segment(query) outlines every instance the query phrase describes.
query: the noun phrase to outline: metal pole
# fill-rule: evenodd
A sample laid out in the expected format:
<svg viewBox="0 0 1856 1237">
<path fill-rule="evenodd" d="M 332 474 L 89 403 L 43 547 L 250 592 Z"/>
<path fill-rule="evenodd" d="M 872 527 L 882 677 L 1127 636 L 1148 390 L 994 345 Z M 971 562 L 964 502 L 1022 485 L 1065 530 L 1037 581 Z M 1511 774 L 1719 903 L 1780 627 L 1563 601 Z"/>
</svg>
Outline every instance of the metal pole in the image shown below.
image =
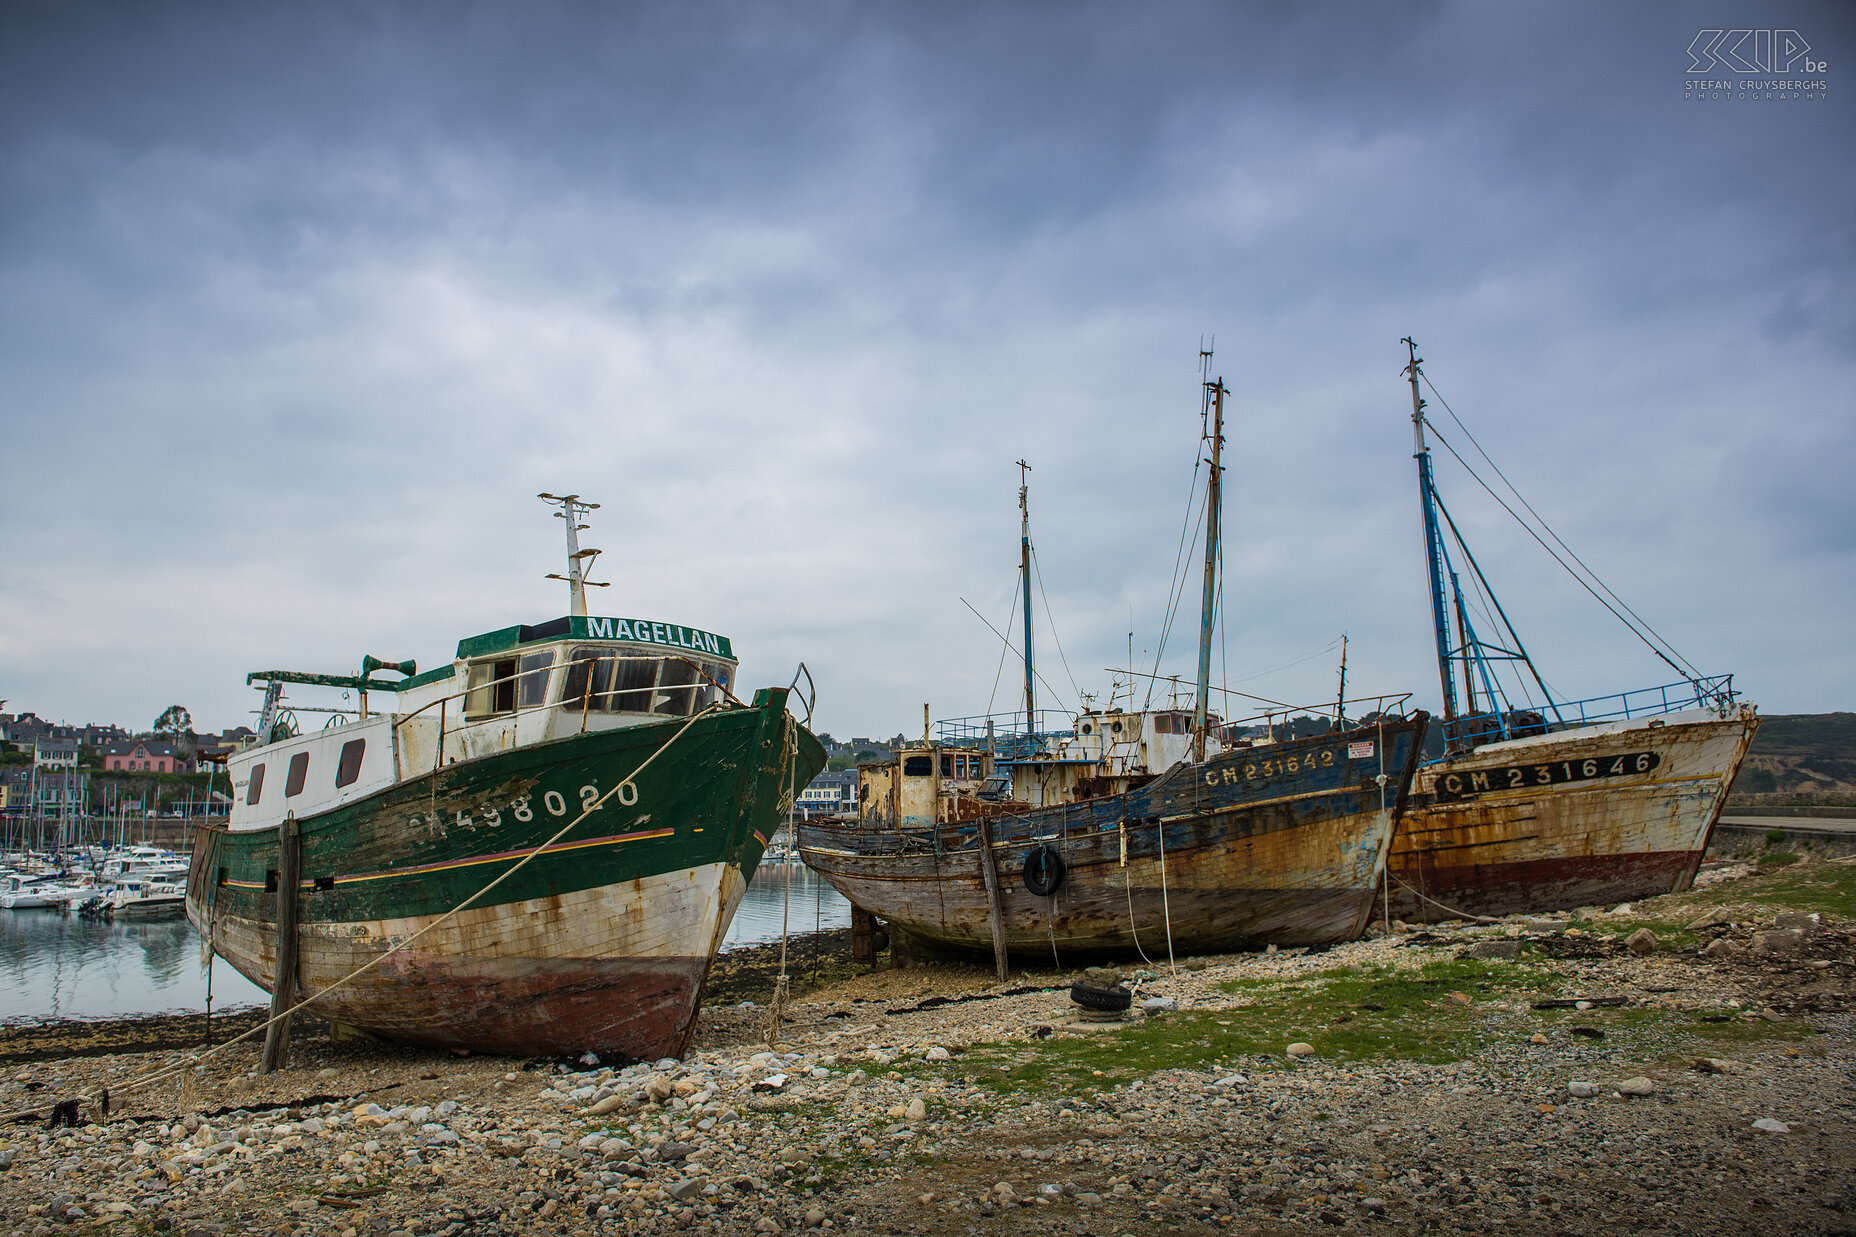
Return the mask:
<svg viewBox="0 0 1856 1237">
<path fill-rule="evenodd" d="M 1021 470 L 1021 485 L 1019 497 L 1021 510 L 1021 590 L 1023 594 L 1026 732 L 1027 738 L 1035 733 L 1033 652 L 1032 641 L 1032 618 L 1028 505 L 1028 485 L 1026 475 L 1031 467 L 1022 458 L 1017 463 Z"/>
<path fill-rule="evenodd" d="M 1414 456 L 1419 462 L 1420 486 L 1436 648 L 1443 699 L 1444 717 L 1447 721 L 1456 717 L 1456 696 L 1451 663 L 1442 565 L 1443 547 L 1435 506 L 1431 457 L 1424 435 L 1424 402 L 1419 393 L 1419 359 L 1415 354 L 1415 342 L 1407 336 L 1409 363 L 1404 372 L 1410 383 L 1414 432 Z"/>
<path fill-rule="evenodd" d="M 1213 415 L 1212 448 L 1208 486 L 1206 541 L 1193 747 L 1193 760 L 1201 763 L 1205 758 L 1208 722 L 1209 682 L 1212 635 L 1216 614 L 1216 569 L 1220 530 L 1222 417 L 1222 401 L 1227 392 L 1220 378 L 1203 384 L 1210 398 Z"/>
</svg>

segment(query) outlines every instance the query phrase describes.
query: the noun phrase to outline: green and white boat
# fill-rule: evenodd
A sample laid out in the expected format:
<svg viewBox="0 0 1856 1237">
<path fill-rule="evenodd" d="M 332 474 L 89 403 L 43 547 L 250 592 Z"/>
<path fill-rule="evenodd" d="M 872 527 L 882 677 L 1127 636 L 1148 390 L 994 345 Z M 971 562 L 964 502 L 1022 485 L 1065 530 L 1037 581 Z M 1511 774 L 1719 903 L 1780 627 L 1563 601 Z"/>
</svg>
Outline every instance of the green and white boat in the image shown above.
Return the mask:
<svg viewBox="0 0 1856 1237">
<path fill-rule="evenodd" d="M 247 677 L 265 690 L 258 744 L 229 761 L 234 803 L 227 827 L 199 830 L 188 876 L 187 915 L 219 955 L 267 990 L 277 979 L 280 845 L 300 836 L 295 984 L 319 1016 L 399 1040 L 525 1056 L 588 1051 L 643 1059 L 680 1055 L 694 1025 L 700 987 L 762 854 L 797 792 L 826 764 L 824 749 L 787 707 L 791 688 L 763 688 L 744 704 L 732 692 L 737 662 L 728 638 L 680 624 L 587 614 L 578 521 L 594 504 L 542 495 L 564 509 L 573 614 L 538 624 L 511 626 L 459 641 L 454 661 L 428 673 L 367 658 L 358 677 L 262 670 Z M 318 685 L 351 693 L 323 727 L 298 729 L 293 718 L 312 709 L 284 698 L 287 685 Z"/>
</svg>

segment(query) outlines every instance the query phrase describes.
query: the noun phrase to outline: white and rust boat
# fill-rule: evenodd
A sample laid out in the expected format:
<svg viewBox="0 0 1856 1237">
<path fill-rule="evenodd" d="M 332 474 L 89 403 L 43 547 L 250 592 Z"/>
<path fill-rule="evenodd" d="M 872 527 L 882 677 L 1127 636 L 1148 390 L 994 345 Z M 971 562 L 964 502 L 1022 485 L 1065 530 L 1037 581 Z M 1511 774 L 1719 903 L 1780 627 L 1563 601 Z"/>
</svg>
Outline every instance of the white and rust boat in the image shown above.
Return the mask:
<svg viewBox="0 0 1856 1237">
<path fill-rule="evenodd" d="M 1678 683 L 1591 700 L 1561 701 L 1548 691 L 1436 489 L 1416 344 L 1406 341 L 1435 639 L 1443 702 L 1444 756 L 1419 768 L 1408 811 L 1398 826 L 1387 871 L 1390 913 L 1408 920 L 1432 920 L 1462 913 L 1491 916 L 1620 902 L 1687 889 L 1693 879 L 1759 722 L 1754 708 L 1738 700 L 1730 676 L 1701 676 L 1625 607 L 1606 605 L 1685 678 Z M 1499 631 L 1499 641 L 1478 632 L 1476 610 Z M 1455 555 L 1475 585 L 1466 596 Z M 1586 587 L 1607 592 L 1595 579 Z"/>
<path fill-rule="evenodd" d="M 645 1059 L 680 1053 L 693 1026 L 700 986 L 791 793 L 824 766 L 824 749 L 787 709 L 787 689 L 763 689 L 747 704 L 731 694 L 737 662 L 727 638 L 674 623 L 587 615 L 575 527 L 584 503 L 543 495 L 566 508 L 572 614 L 537 624 L 511 626 L 460 641 L 454 660 L 425 673 L 367 658 L 356 678 L 269 670 L 249 677 L 265 689 L 259 744 L 230 759 L 234 804 L 227 827 L 198 830 L 187 885 L 187 914 L 215 951 L 254 983 L 272 989 L 282 970 L 319 1016 L 400 1040 L 521 1055 L 593 1052 Z M 327 715 L 340 724 L 297 732 L 281 699 L 286 683 L 341 688 L 359 700 Z M 300 836 L 296 956 L 279 963 L 281 847 Z"/>
</svg>

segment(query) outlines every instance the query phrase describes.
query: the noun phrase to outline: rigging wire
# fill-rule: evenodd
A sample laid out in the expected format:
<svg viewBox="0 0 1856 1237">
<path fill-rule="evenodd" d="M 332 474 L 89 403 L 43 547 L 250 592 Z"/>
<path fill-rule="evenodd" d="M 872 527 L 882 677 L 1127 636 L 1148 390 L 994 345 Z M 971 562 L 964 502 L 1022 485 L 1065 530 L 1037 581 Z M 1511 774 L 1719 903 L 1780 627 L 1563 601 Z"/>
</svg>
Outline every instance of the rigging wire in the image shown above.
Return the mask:
<svg viewBox="0 0 1856 1237">
<path fill-rule="evenodd" d="M 1002 649 L 993 687 L 989 697 L 986 713 L 991 715 L 996 697 L 996 692 L 1002 677 L 1003 663 L 1010 646 L 1008 641 Z M 1011 602 L 1008 608 L 1008 623 L 1010 613 L 1017 609 L 1018 595 L 1018 590 L 1020 586 L 1019 573 L 1014 572 L 1014 590 Z"/>
<path fill-rule="evenodd" d="M 1629 627 L 1664 660 L 1686 678 L 1693 679 L 1701 677 L 1698 669 L 1653 628 L 1611 589 L 1559 536 L 1531 505 L 1481 446 L 1479 442 L 1437 390 L 1427 375 L 1420 369 L 1419 376 L 1472 444 L 1475 449 L 1518 501 L 1538 523 L 1541 529 L 1545 531 L 1604 593 L 1635 620 L 1635 625 L 1606 602 L 1589 584 L 1534 533 L 1532 528 L 1488 486 L 1445 439 L 1445 445 L 1478 483 L 1541 543 L 1562 567 L 1575 577 L 1622 622 Z M 1644 631 L 1655 637 L 1656 644 L 1645 636 Z M 1678 661 L 1687 665 L 1685 671 Z M 1636 630 L 1639 624 L 1642 630 Z"/>
<path fill-rule="evenodd" d="M 1079 702 L 1082 694 L 1068 666 L 1045 590 L 1041 575 L 1041 567 L 1038 560 L 1037 548 L 1033 542 L 1030 547 L 1033 570 L 1036 574 L 1040 597 L 1043 601 L 1050 634 L 1059 654 L 1060 662 L 1063 666 Z"/>
<path fill-rule="evenodd" d="M 1018 652 L 1015 646 L 1011 644 L 1010 639 L 998 630 L 964 598 L 960 599 L 964 605 L 1004 642 L 1006 651 Z M 1061 693 L 1039 672 L 1034 668 L 1033 673 L 1039 683 L 1043 684 L 1050 693 L 1052 698 L 1061 701 Z"/>
<path fill-rule="evenodd" d="M 1654 653 L 1686 680 L 1692 681 L 1700 677 L 1699 672 L 1691 668 L 1686 669 L 1670 657 L 1669 652 L 1681 656 L 1671 645 L 1668 654 L 1644 632 L 1649 628 L 1645 623 L 1642 630 L 1595 590 L 1579 572 L 1573 570 L 1547 542 L 1498 494 L 1489 486 L 1463 458 L 1449 441 L 1431 425 L 1432 435 L 1445 446 L 1478 484 L 1523 527 L 1535 541 L 1597 600 L 1646 645 Z"/>
<path fill-rule="evenodd" d="M 1314 651 L 1251 673 L 1231 681 L 1242 682 L 1251 682 L 1303 663 L 1330 653 L 1341 645 L 1338 637 L 1326 645 Z"/>
<path fill-rule="evenodd" d="M 1197 531 L 1200 521 L 1195 518 L 1193 508 L 1196 501 L 1202 514 L 1204 501 L 1209 497 L 1209 490 L 1202 498 L 1197 491 L 1197 479 L 1200 469 L 1205 463 L 1201 452 L 1195 452 L 1196 460 L 1188 496 L 1186 519 L 1182 527 L 1181 543 L 1176 553 L 1176 560 L 1163 627 L 1156 647 L 1153 672 L 1156 677 L 1149 680 L 1148 691 L 1141 708 L 1145 712 L 1150 706 L 1161 660 L 1183 596 L 1186 578 L 1183 566 L 1187 552 L 1197 544 Z"/>
</svg>

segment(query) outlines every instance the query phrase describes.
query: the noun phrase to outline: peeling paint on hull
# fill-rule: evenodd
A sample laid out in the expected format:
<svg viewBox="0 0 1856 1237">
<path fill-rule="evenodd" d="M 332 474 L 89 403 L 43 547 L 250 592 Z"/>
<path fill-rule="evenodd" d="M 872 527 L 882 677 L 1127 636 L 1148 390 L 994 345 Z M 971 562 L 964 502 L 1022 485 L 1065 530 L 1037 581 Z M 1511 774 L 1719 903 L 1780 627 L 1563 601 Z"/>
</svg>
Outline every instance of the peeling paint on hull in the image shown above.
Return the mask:
<svg viewBox="0 0 1856 1237">
<path fill-rule="evenodd" d="M 1384 727 L 1387 785 L 1381 789 L 1379 756 L 1348 759 L 1348 742 L 1374 730 L 1225 753 L 1199 766 L 1182 764 L 1137 790 L 992 819 L 1006 948 L 1025 957 L 1079 958 L 1098 954 L 1167 952 L 1169 923 L 1175 953 L 1331 942 L 1357 935 L 1371 915 L 1402 793 L 1412 776 L 1424 717 Z M 855 904 L 936 944 L 966 950 L 990 950 L 992 941 L 979 846 L 971 823 L 952 822 L 932 831 L 870 829 L 818 821 L 799 828 L 803 859 Z M 1049 897 L 1031 893 L 1023 878 L 1026 856 L 1037 845 L 1053 846 L 1066 864 L 1066 878 Z M 1268 761 L 1275 773 L 1257 772 Z"/>
<path fill-rule="evenodd" d="M 703 718 L 637 778 L 632 803 L 612 799 L 494 890 L 489 904 L 468 906 L 380 965 L 317 1000 L 315 1013 L 400 1040 L 521 1055 L 588 1051 L 642 1058 L 679 1054 L 693 1025 L 700 985 L 780 815 L 785 691 L 757 695 L 754 706 Z M 684 723 L 601 731 L 454 765 L 298 822 L 304 839 L 296 984 L 302 993 L 319 993 L 434 923 L 554 835 L 588 797 L 580 788 L 617 786 Z M 278 869 L 278 834 L 275 828 L 232 833 L 200 829 L 189 878 L 188 917 L 240 973 L 268 990 L 277 972 L 274 892 L 265 892 L 267 876 Z M 794 770 L 801 785 L 825 764 L 822 748 L 801 728 Z"/>
<path fill-rule="evenodd" d="M 510 948 L 508 922 L 519 915 L 530 928 L 541 915 L 516 903 L 465 912 L 373 970 L 328 994 L 313 1007 L 319 1015 L 409 1042 L 523 1056 L 589 1051 L 639 1057 L 675 1054 L 688 1036 L 716 925 L 730 922 L 747 883 L 733 866 L 713 863 L 700 870 L 579 892 L 557 900 L 550 927 L 529 947 Z M 384 921 L 304 925 L 299 954 L 298 983 L 308 991 L 322 990 L 423 928 L 434 916 Z M 216 925 L 221 955 L 255 982 L 268 987 L 276 973 L 275 938 L 267 926 L 233 918 Z M 649 925 L 624 926 L 621 907 L 642 904 L 654 908 Z"/>
<path fill-rule="evenodd" d="M 1399 825 L 1388 866 L 1390 914 L 1412 922 L 1450 918 L 1454 911 L 1493 916 L 1611 903 L 1682 891 L 1690 884 L 1758 723 L 1751 711 L 1729 720 L 1703 714 L 1676 715 L 1661 724 L 1637 722 L 1595 727 L 1481 747 L 1466 756 L 1424 766 L 1413 783 L 1411 808 Z M 1489 791 L 1460 799 L 1439 801 L 1440 779 L 1454 774 L 1460 787 L 1473 772 L 1564 768 L 1574 775 L 1587 766 L 1600 772 L 1590 779 L 1502 788 L 1508 777 L 1492 778 Z M 1603 775 L 1620 757 L 1654 756 L 1654 768 L 1644 774 Z"/>
</svg>

